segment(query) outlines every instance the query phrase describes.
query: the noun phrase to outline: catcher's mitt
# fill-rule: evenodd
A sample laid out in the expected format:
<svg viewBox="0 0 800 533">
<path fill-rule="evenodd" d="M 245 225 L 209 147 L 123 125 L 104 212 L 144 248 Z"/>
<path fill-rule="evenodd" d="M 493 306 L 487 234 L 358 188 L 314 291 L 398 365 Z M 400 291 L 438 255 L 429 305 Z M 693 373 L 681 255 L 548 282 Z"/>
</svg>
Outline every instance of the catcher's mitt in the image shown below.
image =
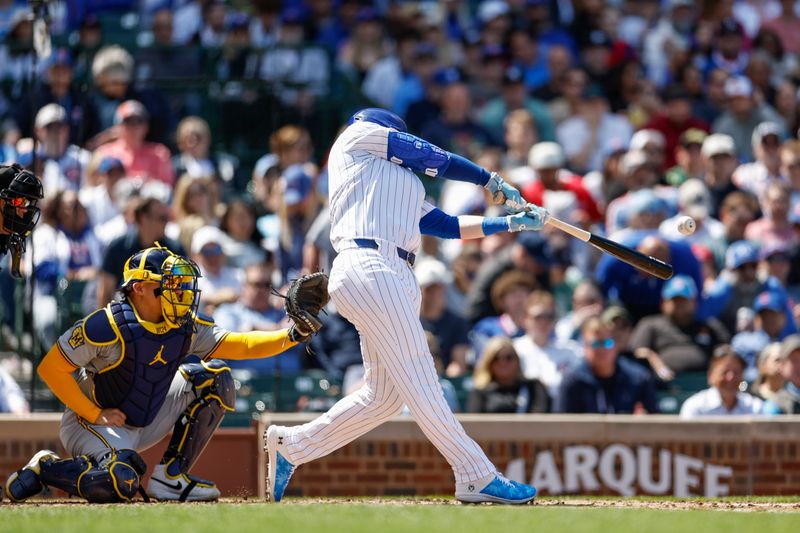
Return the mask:
<svg viewBox="0 0 800 533">
<path fill-rule="evenodd" d="M 299 342 L 305 342 L 321 329 L 322 325 L 319 319 L 319 314 L 330 299 L 327 289 L 328 278 L 323 272 L 316 272 L 292 281 L 285 296 L 281 294 L 285 299 L 285 311 L 294 323 L 289 332 L 290 339 Z"/>
</svg>

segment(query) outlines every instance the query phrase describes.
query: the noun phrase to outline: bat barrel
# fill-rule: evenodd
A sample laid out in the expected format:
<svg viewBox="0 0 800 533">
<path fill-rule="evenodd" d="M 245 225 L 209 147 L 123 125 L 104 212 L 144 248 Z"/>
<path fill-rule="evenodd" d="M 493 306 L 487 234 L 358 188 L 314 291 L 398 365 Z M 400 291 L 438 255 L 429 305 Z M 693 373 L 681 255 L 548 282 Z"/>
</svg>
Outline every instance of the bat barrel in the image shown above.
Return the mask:
<svg viewBox="0 0 800 533">
<path fill-rule="evenodd" d="M 644 254 L 636 250 L 600 236 L 592 234 L 588 242 L 602 251 L 619 259 L 635 267 L 636 268 L 663 280 L 669 280 L 673 275 L 673 266 L 655 258 Z"/>
</svg>

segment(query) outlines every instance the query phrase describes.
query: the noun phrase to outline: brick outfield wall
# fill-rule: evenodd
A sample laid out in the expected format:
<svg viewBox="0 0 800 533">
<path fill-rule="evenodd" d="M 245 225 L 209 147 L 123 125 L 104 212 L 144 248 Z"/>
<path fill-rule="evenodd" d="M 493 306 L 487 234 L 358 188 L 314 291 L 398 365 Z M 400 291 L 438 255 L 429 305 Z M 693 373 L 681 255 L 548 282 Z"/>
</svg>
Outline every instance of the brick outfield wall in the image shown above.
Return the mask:
<svg viewBox="0 0 800 533">
<path fill-rule="evenodd" d="M 534 482 L 543 494 L 592 494 L 745 495 L 800 494 L 800 416 L 765 419 L 711 419 L 689 423 L 673 417 L 518 415 L 495 416 L 459 415 L 468 433 L 476 439 L 501 471 L 515 479 Z M 391 495 L 400 494 L 452 494 L 454 480 L 449 466 L 410 418 L 400 417 L 383 425 L 327 457 L 299 467 L 286 494 L 313 496 Z M 224 495 L 260 497 L 264 492 L 265 460 L 260 437 L 269 423 L 292 425 L 308 422 L 314 415 L 298 414 L 266 414 L 258 424 L 246 429 L 223 429 L 216 434 L 198 463 L 193 473 L 217 482 Z M 58 415 L 35 415 L 23 418 L 0 415 L 0 476 L 2 480 L 42 447 L 58 448 Z M 166 439 L 143 454 L 149 467 L 157 463 L 166 445 Z"/>
</svg>

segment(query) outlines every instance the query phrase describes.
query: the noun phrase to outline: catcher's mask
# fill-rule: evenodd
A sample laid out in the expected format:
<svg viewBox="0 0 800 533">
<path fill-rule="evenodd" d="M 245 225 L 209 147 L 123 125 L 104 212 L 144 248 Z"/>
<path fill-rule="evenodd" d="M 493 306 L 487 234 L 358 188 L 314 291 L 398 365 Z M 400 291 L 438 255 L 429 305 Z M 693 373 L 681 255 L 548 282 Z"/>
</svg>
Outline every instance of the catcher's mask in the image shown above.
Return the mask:
<svg viewBox="0 0 800 533">
<path fill-rule="evenodd" d="M 40 180 L 32 173 L 16 165 L 0 167 L 0 201 L 2 201 L 2 215 L 3 229 L 10 234 L 20 239 L 24 239 L 29 236 L 39 219 L 40 210 L 36 203 L 43 198 L 43 190 Z"/>
<path fill-rule="evenodd" d="M 180 327 L 195 316 L 199 303 L 200 291 L 197 287 L 197 280 L 201 275 L 196 264 L 191 260 L 175 254 L 156 242 L 156 246 L 139 251 L 128 259 L 124 265 L 122 289 L 126 289 L 136 282 L 143 281 L 157 282 L 160 286 L 154 291 L 160 300 L 164 320 L 168 327 L 173 328 Z"/>
</svg>

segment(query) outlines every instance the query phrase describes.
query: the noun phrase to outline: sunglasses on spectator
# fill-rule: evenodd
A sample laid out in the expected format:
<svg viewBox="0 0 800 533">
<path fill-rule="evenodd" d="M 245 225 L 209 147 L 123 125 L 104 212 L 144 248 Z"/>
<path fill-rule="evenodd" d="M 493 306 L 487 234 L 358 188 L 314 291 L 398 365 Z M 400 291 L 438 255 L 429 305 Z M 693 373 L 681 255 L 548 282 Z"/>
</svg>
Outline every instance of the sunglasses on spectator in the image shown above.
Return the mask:
<svg viewBox="0 0 800 533">
<path fill-rule="evenodd" d="M 757 267 L 757 263 L 753 262 L 749 262 L 741 265 L 734 270 L 736 270 L 740 271 L 745 270 L 755 270 Z"/>
<path fill-rule="evenodd" d="M 128 118 L 127 118 L 122 121 L 124 125 L 142 125 L 147 123 L 146 119 L 142 117 L 136 116 L 132 116 Z"/>
<path fill-rule="evenodd" d="M 270 281 L 256 280 L 254 281 L 249 281 L 248 284 L 256 288 L 265 289 L 269 289 L 271 285 Z"/>
<path fill-rule="evenodd" d="M 150 213 L 149 216 L 152 219 L 162 223 L 167 223 L 169 220 L 169 216 L 166 214 Z"/>
<path fill-rule="evenodd" d="M 202 256 L 207 257 L 213 257 L 222 255 L 223 253 L 222 247 L 218 244 L 212 244 L 203 247 L 200 252 Z"/>
<path fill-rule="evenodd" d="M 43 128 L 47 131 L 57 131 L 61 129 L 66 126 L 67 126 L 67 122 L 54 122 L 49 124 L 48 124 Z"/>
<path fill-rule="evenodd" d="M 509 352 L 500 352 L 502 353 L 498 353 L 495 357 L 494 360 L 505 361 L 512 361 L 517 359 L 517 358 L 516 354 Z"/>
<path fill-rule="evenodd" d="M 538 321 L 551 321 L 555 319 L 555 314 L 553 313 L 542 313 L 544 314 L 529 315 L 531 319 Z"/>
<path fill-rule="evenodd" d="M 616 342 L 611 338 L 606 338 L 604 339 L 598 339 L 587 343 L 590 348 L 594 349 L 598 349 L 602 348 L 609 349 L 613 348 Z"/>
</svg>

